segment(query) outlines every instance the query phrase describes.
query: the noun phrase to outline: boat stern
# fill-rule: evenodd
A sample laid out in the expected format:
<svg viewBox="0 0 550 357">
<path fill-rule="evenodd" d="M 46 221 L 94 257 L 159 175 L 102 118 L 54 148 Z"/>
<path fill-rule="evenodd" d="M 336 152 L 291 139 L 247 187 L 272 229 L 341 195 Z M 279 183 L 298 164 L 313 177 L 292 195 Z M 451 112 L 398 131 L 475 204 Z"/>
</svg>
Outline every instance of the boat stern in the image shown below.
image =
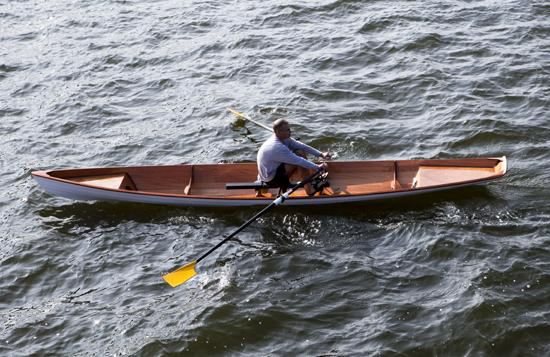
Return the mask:
<svg viewBox="0 0 550 357">
<path fill-rule="evenodd" d="M 33 171 L 31 174 L 36 182 L 40 185 L 40 187 L 49 194 L 76 200 L 95 200 L 96 198 L 85 189 L 87 188 L 76 185 L 64 180 L 53 177 L 46 171 Z"/>
</svg>

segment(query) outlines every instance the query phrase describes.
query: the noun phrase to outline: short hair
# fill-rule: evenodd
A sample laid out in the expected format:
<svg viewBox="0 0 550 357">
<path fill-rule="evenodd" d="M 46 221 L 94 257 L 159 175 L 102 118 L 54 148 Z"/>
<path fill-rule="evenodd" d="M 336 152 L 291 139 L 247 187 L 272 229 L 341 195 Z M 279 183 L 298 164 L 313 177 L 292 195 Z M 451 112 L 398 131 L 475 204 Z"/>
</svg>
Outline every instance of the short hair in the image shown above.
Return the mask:
<svg viewBox="0 0 550 357">
<path fill-rule="evenodd" d="M 279 129 L 286 124 L 287 125 L 289 125 L 289 122 L 285 119 L 281 119 L 283 118 L 275 120 L 272 124 L 273 131 L 275 132 Z"/>
</svg>

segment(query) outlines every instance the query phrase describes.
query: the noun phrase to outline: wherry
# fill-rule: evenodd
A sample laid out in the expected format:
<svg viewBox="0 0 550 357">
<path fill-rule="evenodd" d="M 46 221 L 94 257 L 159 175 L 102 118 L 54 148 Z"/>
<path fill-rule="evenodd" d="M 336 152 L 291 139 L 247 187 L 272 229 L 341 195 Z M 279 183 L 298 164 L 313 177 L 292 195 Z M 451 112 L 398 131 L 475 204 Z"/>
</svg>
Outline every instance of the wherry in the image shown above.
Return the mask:
<svg viewBox="0 0 550 357">
<path fill-rule="evenodd" d="M 67 169 L 32 172 L 33 177 L 48 193 L 76 200 L 107 200 L 183 206 L 243 206 L 266 205 L 273 201 L 277 195 L 278 189 L 271 189 L 258 198 L 256 192 L 256 163 L 230 163 L 226 164 L 187 164 L 164 166 L 145 166 Z M 310 198 L 303 189 L 296 190 L 284 204 L 291 205 L 318 205 L 357 202 L 423 194 L 483 183 L 503 176 L 507 170 L 507 162 L 505 156 L 498 158 L 482 158 L 370 161 L 333 161 L 328 163 L 330 187 Z"/>
</svg>

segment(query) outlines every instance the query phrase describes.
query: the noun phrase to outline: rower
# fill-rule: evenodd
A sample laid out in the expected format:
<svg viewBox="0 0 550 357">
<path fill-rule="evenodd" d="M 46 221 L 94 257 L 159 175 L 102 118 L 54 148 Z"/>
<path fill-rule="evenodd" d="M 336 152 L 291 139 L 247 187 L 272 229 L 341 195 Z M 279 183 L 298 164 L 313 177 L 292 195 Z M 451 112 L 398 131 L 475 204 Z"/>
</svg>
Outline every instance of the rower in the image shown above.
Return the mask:
<svg viewBox="0 0 550 357">
<path fill-rule="evenodd" d="M 284 193 L 290 184 L 290 177 L 297 171 L 301 180 L 315 170 L 321 170 L 326 171 L 328 167 L 326 163 L 316 164 L 306 159 L 308 154 L 328 160 L 332 155 L 328 152 L 322 152 L 297 140 L 291 138 L 291 129 L 288 121 L 284 119 L 279 119 L 273 122 L 272 126 L 274 134 L 267 139 L 261 147 L 257 155 L 258 175 L 258 179 L 271 188 L 279 187 Z M 304 187 L 308 195 L 314 195 L 319 189 L 318 185 L 315 187 L 308 183 Z M 262 192 L 258 191 L 256 196 L 261 196 Z"/>
</svg>

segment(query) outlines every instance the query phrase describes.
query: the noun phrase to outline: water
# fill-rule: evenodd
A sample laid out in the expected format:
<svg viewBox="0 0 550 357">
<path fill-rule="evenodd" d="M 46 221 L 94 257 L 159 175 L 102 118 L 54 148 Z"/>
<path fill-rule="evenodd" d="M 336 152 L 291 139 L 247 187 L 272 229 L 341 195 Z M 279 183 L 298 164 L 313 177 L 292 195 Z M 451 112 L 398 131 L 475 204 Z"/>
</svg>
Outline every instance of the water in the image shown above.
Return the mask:
<svg viewBox="0 0 550 357">
<path fill-rule="evenodd" d="M 166 0 L 157 2 L 135 1 L 12 1 L 0 3 L 0 161 L 2 165 L 0 204 L 0 354 L 5 355 L 255 355 L 448 355 L 541 356 L 550 354 L 550 264 L 548 166 L 550 141 L 549 104 L 549 5 L 542 1 L 492 1 L 422 2 L 388 1 L 231 2 Z M 429 196 L 351 206 L 296 208 L 282 207 L 263 218 L 198 265 L 199 276 L 175 290 L 165 284 L 160 275 L 197 257 L 254 214 L 254 209 L 190 209 L 117 203 L 84 203 L 48 196 L 30 178 L 31 170 L 70 167 L 251 161 L 268 132 L 237 121 L 225 110 L 230 105 L 267 124 L 276 118 L 288 117 L 301 141 L 336 153 L 338 159 L 394 159 L 508 156 L 511 170 L 507 176 L 488 185 Z"/>
</svg>

